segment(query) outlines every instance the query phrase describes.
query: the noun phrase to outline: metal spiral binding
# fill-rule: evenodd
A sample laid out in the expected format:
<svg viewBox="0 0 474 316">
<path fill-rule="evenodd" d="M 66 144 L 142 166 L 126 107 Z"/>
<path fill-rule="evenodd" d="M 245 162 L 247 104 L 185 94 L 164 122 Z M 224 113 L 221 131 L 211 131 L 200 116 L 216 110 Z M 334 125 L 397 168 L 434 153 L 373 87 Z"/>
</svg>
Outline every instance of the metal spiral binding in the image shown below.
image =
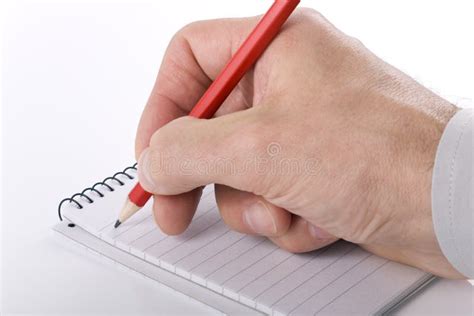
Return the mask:
<svg viewBox="0 0 474 316">
<path fill-rule="evenodd" d="M 95 188 L 99 186 L 104 186 L 111 192 L 115 191 L 113 187 L 106 183 L 108 181 L 113 181 L 117 182 L 122 187 L 125 183 L 116 176 L 122 175 L 126 177 L 131 180 L 135 178 L 131 175 L 126 172 L 132 170 L 137 170 L 137 163 L 133 164 L 133 165 L 126 168 L 122 171 L 117 172 L 113 176 L 105 178 L 103 181 L 95 183 L 92 187 L 85 188 L 82 192 L 76 193 L 70 197 L 64 199 L 59 203 L 58 208 L 58 215 L 61 222 L 63 219 L 61 214 L 61 210 L 62 206 L 65 202 L 73 203 L 78 209 L 82 209 L 83 205 L 74 198 L 79 197 L 84 198 L 88 204 L 91 204 L 95 201 L 89 196 L 85 193 L 89 191 L 96 193 L 99 198 L 105 197 L 103 193 Z"/>
</svg>

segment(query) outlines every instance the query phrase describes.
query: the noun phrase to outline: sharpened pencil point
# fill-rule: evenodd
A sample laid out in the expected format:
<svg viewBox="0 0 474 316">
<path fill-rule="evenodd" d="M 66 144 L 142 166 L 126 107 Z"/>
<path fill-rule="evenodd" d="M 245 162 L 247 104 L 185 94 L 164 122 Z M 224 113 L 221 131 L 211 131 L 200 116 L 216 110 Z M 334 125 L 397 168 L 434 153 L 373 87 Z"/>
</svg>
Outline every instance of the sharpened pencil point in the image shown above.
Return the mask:
<svg viewBox="0 0 474 316">
<path fill-rule="evenodd" d="M 117 220 L 114 225 L 114 228 L 116 228 L 121 225 L 121 224 L 120 220 Z"/>
</svg>

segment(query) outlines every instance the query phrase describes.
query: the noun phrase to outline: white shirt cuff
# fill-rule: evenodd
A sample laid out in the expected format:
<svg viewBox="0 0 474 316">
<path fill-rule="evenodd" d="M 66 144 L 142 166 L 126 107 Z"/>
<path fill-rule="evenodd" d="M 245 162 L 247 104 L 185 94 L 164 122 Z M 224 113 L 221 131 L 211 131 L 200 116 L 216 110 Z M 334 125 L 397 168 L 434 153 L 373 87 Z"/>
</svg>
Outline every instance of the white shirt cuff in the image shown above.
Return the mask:
<svg viewBox="0 0 474 316">
<path fill-rule="evenodd" d="M 451 264 L 461 273 L 469 278 L 474 278 L 474 188 L 474 166 L 473 161 L 474 143 L 473 136 L 474 130 L 473 125 L 474 109 L 463 109 L 454 115 L 447 125 L 437 149 L 432 181 L 432 213 L 435 232 L 442 251 Z"/>
</svg>

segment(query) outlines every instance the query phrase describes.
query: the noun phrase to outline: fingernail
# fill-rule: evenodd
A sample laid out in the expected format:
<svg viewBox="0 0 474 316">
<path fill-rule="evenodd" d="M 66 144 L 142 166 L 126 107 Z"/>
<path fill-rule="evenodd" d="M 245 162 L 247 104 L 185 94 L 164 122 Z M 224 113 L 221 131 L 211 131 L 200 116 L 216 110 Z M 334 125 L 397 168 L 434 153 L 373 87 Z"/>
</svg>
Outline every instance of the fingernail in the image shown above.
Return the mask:
<svg viewBox="0 0 474 316">
<path fill-rule="evenodd" d="M 267 206 L 263 202 L 259 201 L 254 204 L 248 209 L 243 213 L 244 221 L 249 227 L 252 231 L 258 234 L 263 235 L 272 235 L 276 233 L 276 225 L 274 220 Z"/>
<path fill-rule="evenodd" d="M 144 189 L 149 192 L 154 192 L 155 190 L 155 184 L 153 180 L 149 171 L 150 169 L 150 156 L 149 152 L 150 152 L 149 148 L 146 148 L 141 154 L 139 159 L 138 162 L 138 174 L 139 182 Z"/>
<path fill-rule="evenodd" d="M 314 239 L 323 240 L 330 239 L 332 236 L 328 233 L 320 228 L 308 222 L 307 221 L 308 229 L 308 230 L 310 234 Z"/>
</svg>

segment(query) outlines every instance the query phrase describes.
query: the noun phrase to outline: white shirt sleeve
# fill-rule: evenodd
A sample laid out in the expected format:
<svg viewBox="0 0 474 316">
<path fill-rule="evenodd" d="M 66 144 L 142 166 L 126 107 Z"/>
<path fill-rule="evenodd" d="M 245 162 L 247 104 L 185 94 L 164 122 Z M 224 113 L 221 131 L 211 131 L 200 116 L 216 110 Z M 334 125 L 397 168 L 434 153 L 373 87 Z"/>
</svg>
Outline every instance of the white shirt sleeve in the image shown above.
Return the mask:
<svg viewBox="0 0 474 316">
<path fill-rule="evenodd" d="M 474 165 L 473 161 L 474 143 L 473 135 L 474 131 L 473 123 L 474 109 L 462 109 L 454 115 L 448 124 L 443 134 L 437 149 L 432 180 L 432 213 L 435 232 L 442 251 L 451 264 L 461 273 L 469 278 L 474 279 L 474 203 Z"/>
</svg>

